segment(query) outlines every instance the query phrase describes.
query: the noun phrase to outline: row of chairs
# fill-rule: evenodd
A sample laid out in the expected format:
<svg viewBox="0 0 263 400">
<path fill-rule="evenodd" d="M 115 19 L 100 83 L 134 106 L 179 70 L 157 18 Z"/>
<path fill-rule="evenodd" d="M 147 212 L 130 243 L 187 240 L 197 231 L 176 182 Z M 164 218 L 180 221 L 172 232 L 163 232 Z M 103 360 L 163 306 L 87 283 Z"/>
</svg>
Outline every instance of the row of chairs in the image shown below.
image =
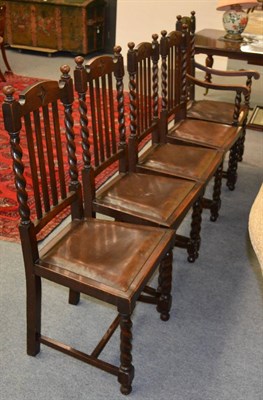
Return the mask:
<svg viewBox="0 0 263 400">
<path fill-rule="evenodd" d="M 217 219 L 220 206 L 220 195 L 224 158 L 229 149 L 231 154 L 226 178 L 235 184 L 237 167 L 240 157 L 240 144 L 244 135 L 244 125 L 212 122 L 187 116 L 189 86 L 187 80 L 191 38 L 189 27 L 182 24 L 182 30 L 168 33 L 162 31 L 160 39 L 154 34 L 152 42 L 145 42 L 135 47 L 134 43 L 128 44 L 127 67 L 129 78 L 129 102 L 124 90 L 124 64 L 120 46 L 114 47 L 114 55 L 97 56 L 85 65 L 81 56 L 75 58 L 74 82 L 79 104 L 79 119 L 73 118 L 74 89 L 69 67 L 64 64 L 60 81 L 40 81 L 21 93 L 18 100 L 14 95 L 15 91 L 10 85 L 4 88 L 5 99 L 3 105 L 5 127 L 9 134 L 19 209 L 21 219 L 19 227 L 26 274 L 27 294 L 27 352 L 34 357 L 40 350 L 40 344 L 45 344 L 117 376 L 123 394 L 131 393 L 134 374 L 132 359 L 132 327 L 131 316 L 137 300 L 155 304 L 162 320 L 167 322 L 171 306 L 172 256 L 174 246 L 186 248 L 190 263 L 197 258 L 200 246 L 201 215 L 203 207 L 210 208 L 212 221 Z M 41 281 L 42 277 L 69 288 L 69 303 L 77 305 L 82 293 L 116 306 L 118 315 L 91 354 L 87 354 L 41 334 Z M 71 221 L 40 249 L 38 235 L 51 221 L 70 207 Z M 118 326 L 120 326 L 120 366 L 114 366 L 99 356 Z M 178 235 L 177 230 L 189 212 L 193 212 L 189 237 Z M 214 176 L 215 181 L 212 199 L 204 198 L 205 188 Z M 149 287 L 149 281 L 159 267 L 158 288 Z M 110 170 L 111 177 L 104 185 L 97 187 L 101 177 Z M 29 175 L 32 179 L 33 202 L 30 198 L 27 182 Z M 60 123 L 60 101 L 64 108 L 64 128 Z M 79 140 L 83 146 L 81 160 L 76 150 Z M 29 156 L 28 164 L 24 162 L 23 149 L 27 149 Z M 250 88 L 243 87 L 238 91 L 249 95 Z M 97 212 L 112 219 L 96 219 Z M 235 111 L 241 107 L 235 103 Z M 67 153 L 67 165 L 63 162 Z"/>
</svg>

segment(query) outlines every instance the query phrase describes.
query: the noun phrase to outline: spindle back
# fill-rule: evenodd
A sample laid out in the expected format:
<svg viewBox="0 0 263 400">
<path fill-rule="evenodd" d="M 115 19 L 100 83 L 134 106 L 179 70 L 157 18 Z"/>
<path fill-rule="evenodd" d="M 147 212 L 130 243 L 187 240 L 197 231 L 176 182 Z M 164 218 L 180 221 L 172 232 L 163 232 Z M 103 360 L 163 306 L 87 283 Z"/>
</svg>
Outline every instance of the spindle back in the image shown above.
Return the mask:
<svg viewBox="0 0 263 400">
<path fill-rule="evenodd" d="M 136 46 L 133 42 L 128 43 L 127 68 L 129 76 L 129 95 L 130 99 L 129 106 L 130 123 L 129 150 L 129 156 L 131 168 L 135 170 L 139 150 L 144 144 L 150 140 L 154 143 L 158 142 L 159 106 L 159 83 L 158 72 L 159 50 L 158 34 L 152 34 L 152 42 L 142 42 Z"/>
<path fill-rule="evenodd" d="M 123 60 L 120 53 L 121 49 L 116 46 L 114 56 L 108 55 L 99 56 L 92 59 L 84 66 L 84 59 L 80 56 L 75 59 L 77 65 L 74 72 L 75 87 L 78 94 L 79 102 L 80 120 L 83 150 L 84 169 L 93 169 L 95 177 L 114 162 L 123 158 L 126 147 L 125 117 L 124 104 L 123 80 L 124 72 Z M 91 158 L 91 153 L 94 158 L 94 163 Z"/>
<path fill-rule="evenodd" d="M 80 185 L 78 178 L 77 163 L 75 149 L 72 114 L 73 92 L 73 85 L 68 66 L 61 67 L 62 75 L 60 82 L 54 81 L 42 81 L 34 84 L 21 92 L 18 99 L 14 98 L 15 89 L 11 86 L 7 86 L 3 89 L 6 96 L 3 105 L 3 110 L 5 129 L 9 132 L 14 175 L 20 216 L 20 234 L 30 233 L 30 238 L 37 243 L 37 234 L 60 213 L 65 212 L 67 207 L 71 206 L 72 217 L 82 217 L 82 205 Z M 60 102 L 64 103 L 61 109 Z"/>
</svg>

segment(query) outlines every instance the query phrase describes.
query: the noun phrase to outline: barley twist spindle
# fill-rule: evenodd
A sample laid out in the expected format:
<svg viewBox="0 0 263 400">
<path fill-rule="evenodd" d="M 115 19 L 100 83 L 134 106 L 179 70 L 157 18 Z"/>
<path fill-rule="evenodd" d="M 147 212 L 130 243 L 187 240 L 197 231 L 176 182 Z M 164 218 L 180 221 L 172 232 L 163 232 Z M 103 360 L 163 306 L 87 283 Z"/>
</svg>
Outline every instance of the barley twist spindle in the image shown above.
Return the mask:
<svg viewBox="0 0 263 400">
<path fill-rule="evenodd" d="M 183 24 L 182 29 L 182 44 L 181 48 L 182 52 L 182 75 L 183 77 L 181 87 L 181 101 L 185 101 L 186 99 L 187 94 L 186 91 L 187 81 L 186 77 L 187 69 L 187 43 L 186 45 L 187 37 L 187 25 L 185 24 Z"/>
<path fill-rule="evenodd" d="M 241 92 L 237 92 L 235 99 L 234 113 L 233 116 L 233 125 L 237 126 L 238 125 L 238 121 L 240 112 L 241 96 Z"/>
<path fill-rule="evenodd" d="M 167 98 L 167 61 L 166 63 L 167 57 L 167 31 L 163 30 L 161 33 L 161 44 L 160 48 L 161 52 L 161 82 L 162 102 L 162 110 L 166 110 L 167 108 L 168 103 Z"/>
<path fill-rule="evenodd" d="M 86 77 L 86 73 L 85 69 L 83 65 L 85 59 L 81 56 L 75 57 L 76 66 L 75 71 L 75 75 L 79 75 L 80 79 L 77 81 L 80 82 L 80 87 L 76 87 L 78 95 L 79 107 L 80 121 L 83 155 L 83 161 L 85 169 L 89 169 L 91 164 L 90 142 L 89 139 L 89 131 L 88 124 L 89 124 L 87 112 L 86 95 L 86 88 L 87 82 L 84 77 Z"/>
<path fill-rule="evenodd" d="M 64 122 L 66 130 L 67 146 L 68 154 L 69 172 L 71 180 L 71 184 L 75 184 L 78 183 L 78 175 L 77 162 L 76 153 L 75 136 L 73 128 L 74 124 L 72 113 L 72 108 L 73 98 L 70 98 L 67 103 L 63 102 L 65 115 L 64 116 Z M 60 69 L 62 73 L 61 80 L 63 82 L 67 85 L 72 85 L 72 80 L 69 74 L 70 68 L 68 65 L 63 65 Z"/>
<path fill-rule="evenodd" d="M 136 79 L 135 70 L 134 73 L 130 73 L 129 79 L 130 99 L 130 122 L 131 138 L 133 138 L 136 136 L 137 128 L 137 107 L 136 102 L 137 98 L 136 91 Z M 130 54 L 135 51 L 134 50 L 135 44 L 131 41 L 128 45 L 129 51 L 128 49 L 128 54 Z"/>
<path fill-rule="evenodd" d="M 123 78 L 124 72 L 121 66 L 123 65 L 122 60 L 121 50 L 122 50 L 120 46 L 116 46 L 114 49 L 114 56 L 118 67 L 115 74 L 116 78 L 117 104 L 118 102 L 118 118 L 119 128 L 120 146 L 122 147 L 126 145 L 126 133 L 125 122 L 124 101 L 124 91 Z"/>
<path fill-rule="evenodd" d="M 158 117 L 158 108 L 159 110 L 158 103 L 158 96 L 159 98 L 158 89 L 158 85 L 159 81 L 158 76 L 158 68 L 159 52 L 158 35 L 153 33 L 152 37 L 153 41 L 152 42 L 152 46 L 154 51 L 152 59 L 153 63 L 152 68 L 152 78 L 153 98 L 153 116 L 156 120 Z"/>
<path fill-rule="evenodd" d="M 5 86 L 3 89 L 5 96 L 3 107 L 7 108 L 10 118 L 5 120 L 5 127 L 9 134 L 10 138 L 11 153 L 13 162 L 13 169 L 15 176 L 15 184 L 17 192 L 17 198 L 19 205 L 19 213 L 21 220 L 21 224 L 26 224 L 30 223 L 30 210 L 28 204 L 28 195 L 26 189 L 26 181 L 24 177 L 24 165 L 22 159 L 23 153 L 20 144 L 20 135 L 21 123 L 19 123 L 19 129 L 15 131 L 11 130 L 17 127 L 12 127 L 13 123 L 12 113 L 13 107 L 19 107 L 18 102 L 14 99 L 13 95 L 16 90 L 11 86 Z"/>
</svg>

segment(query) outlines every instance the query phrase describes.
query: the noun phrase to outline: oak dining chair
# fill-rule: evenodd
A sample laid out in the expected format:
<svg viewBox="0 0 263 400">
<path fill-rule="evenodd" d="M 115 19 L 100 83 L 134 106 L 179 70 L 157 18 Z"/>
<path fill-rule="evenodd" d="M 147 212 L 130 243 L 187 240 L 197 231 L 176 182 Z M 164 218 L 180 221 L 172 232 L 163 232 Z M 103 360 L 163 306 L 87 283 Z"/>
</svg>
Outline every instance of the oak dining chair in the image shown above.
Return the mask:
<svg viewBox="0 0 263 400">
<path fill-rule="evenodd" d="M 123 86 L 124 66 L 120 46 L 115 46 L 113 55 L 104 55 L 93 58 L 84 65 L 84 59 L 80 56 L 76 57 L 76 67 L 74 72 L 75 88 L 79 98 L 80 128 L 83 146 L 83 186 L 86 217 L 98 212 L 118 220 L 146 225 L 173 228 L 176 232 L 189 211 L 193 213 L 189 236 L 181 235 L 177 232 L 176 239 L 176 246 L 186 248 L 188 253 L 188 261 L 193 262 L 197 257 L 200 244 L 200 238 L 202 203 L 204 188 L 204 183 L 180 178 L 176 178 L 136 172 L 130 168 L 126 135 L 125 104 Z M 96 185 L 96 179 L 115 165 L 116 174 L 103 186 L 99 188 Z"/>
<path fill-rule="evenodd" d="M 26 279 L 27 354 L 34 357 L 39 353 L 41 345 L 46 345 L 116 376 L 120 384 L 120 391 L 126 395 L 131 392 L 134 375 L 134 367 L 132 363 L 132 325 L 131 316 L 137 301 L 148 297 L 147 293 L 151 294 L 151 302 L 155 304 L 162 320 L 168 321 L 171 304 L 172 250 L 174 243 L 174 231 L 169 229 L 84 217 L 82 189 L 79 179 L 74 128 L 74 121 L 72 116 L 73 92 L 72 80 L 69 74 L 69 67 L 65 65 L 61 69 L 62 75 L 60 81 L 41 81 L 32 85 L 20 93 L 18 100 L 13 86 L 5 86 L 3 90 L 5 97 L 3 105 L 4 125 L 10 136 L 10 144 L 20 220 L 19 227 Z M 81 293 L 89 296 L 89 301 L 97 299 L 116 308 L 117 316 L 92 352 L 87 354 L 54 338 L 49 333 L 55 328 L 41 318 L 43 279 L 56 283 L 56 290 L 63 286 L 69 289 L 69 303 L 77 305 Z M 101 353 L 118 326 L 120 330 L 120 365 L 111 364 L 101 357 Z M 39 234 L 51 223 L 58 224 L 60 215 L 68 210 L 70 216 L 63 227 L 59 227 L 42 243 L 39 239 Z M 157 290 L 147 285 L 149 281 L 159 266 L 159 276 Z M 89 331 L 87 321 L 79 321 L 85 326 L 88 341 Z M 74 318 L 72 325 L 78 338 L 77 324 Z M 86 197 L 89 190 L 86 186 Z"/>
</svg>

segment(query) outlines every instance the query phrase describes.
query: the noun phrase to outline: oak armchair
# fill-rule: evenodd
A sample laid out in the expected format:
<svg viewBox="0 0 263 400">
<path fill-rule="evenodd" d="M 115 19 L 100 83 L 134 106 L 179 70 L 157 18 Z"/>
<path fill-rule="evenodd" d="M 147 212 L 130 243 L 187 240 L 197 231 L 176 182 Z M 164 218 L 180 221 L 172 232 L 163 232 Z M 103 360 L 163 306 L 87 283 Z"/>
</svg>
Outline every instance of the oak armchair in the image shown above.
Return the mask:
<svg viewBox="0 0 263 400">
<path fill-rule="evenodd" d="M 222 71 L 206 66 L 200 64 L 195 61 L 195 38 L 196 20 L 195 13 L 193 10 L 190 17 L 177 16 L 176 30 L 182 32 L 185 23 L 189 34 L 189 39 L 190 43 L 188 48 L 187 57 L 187 88 L 188 104 L 187 117 L 197 119 L 212 121 L 230 125 L 242 127 L 242 133 L 239 141 L 238 160 L 242 161 L 244 150 L 244 145 L 252 84 L 253 79 L 259 79 L 259 72 L 251 70 Z M 224 91 L 229 92 L 233 99 L 233 102 L 208 99 L 196 99 L 195 90 L 197 86 L 205 88 L 205 95 L 210 90 L 219 92 Z M 236 183 L 228 179 L 227 184 L 230 190 L 233 190 Z M 197 79 L 196 75 L 199 70 L 204 74 L 204 80 Z M 220 77 L 220 83 L 215 84 L 213 77 Z M 243 84 L 240 84 L 240 78 L 244 78 Z M 222 174 L 227 178 L 227 173 Z M 224 78 L 228 80 L 224 84 Z M 232 78 L 230 84 L 228 78 Z"/>
<path fill-rule="evenodd" d="M 187 61 L 191 42 L 189 34 L 187 30 L 187 26 L 183 24 L 183 32 L 175 31 L 168 33 L 162 30 L 160 41 L 160 50 L 162 66 L 161 78 L 162 84 L 162 112 L 167 115 L 169 119 L 166 125 L 168 130 L 167 135 L 168 142 L 173 143 L 186 143 L 204 147 L 216 149 L 222 152 L 224 157 L 230 149 L 228 164 L 228 168 L 226 173 L 228 185 L 234 188 L 237 178 L 237 173 L 240 142 L 242 135 L 242 127 L 237 125 L 230 125 L 204 119 L 194 119 L 188 117 L 187 75 L 188 64 Z M 181 82 L 181 88 L 176 87 L 175 82 Z M 178 77 L 178 70 L 181 71 Z M 241 89 L 247 91 L 245 87 Z"/>
</svg>

